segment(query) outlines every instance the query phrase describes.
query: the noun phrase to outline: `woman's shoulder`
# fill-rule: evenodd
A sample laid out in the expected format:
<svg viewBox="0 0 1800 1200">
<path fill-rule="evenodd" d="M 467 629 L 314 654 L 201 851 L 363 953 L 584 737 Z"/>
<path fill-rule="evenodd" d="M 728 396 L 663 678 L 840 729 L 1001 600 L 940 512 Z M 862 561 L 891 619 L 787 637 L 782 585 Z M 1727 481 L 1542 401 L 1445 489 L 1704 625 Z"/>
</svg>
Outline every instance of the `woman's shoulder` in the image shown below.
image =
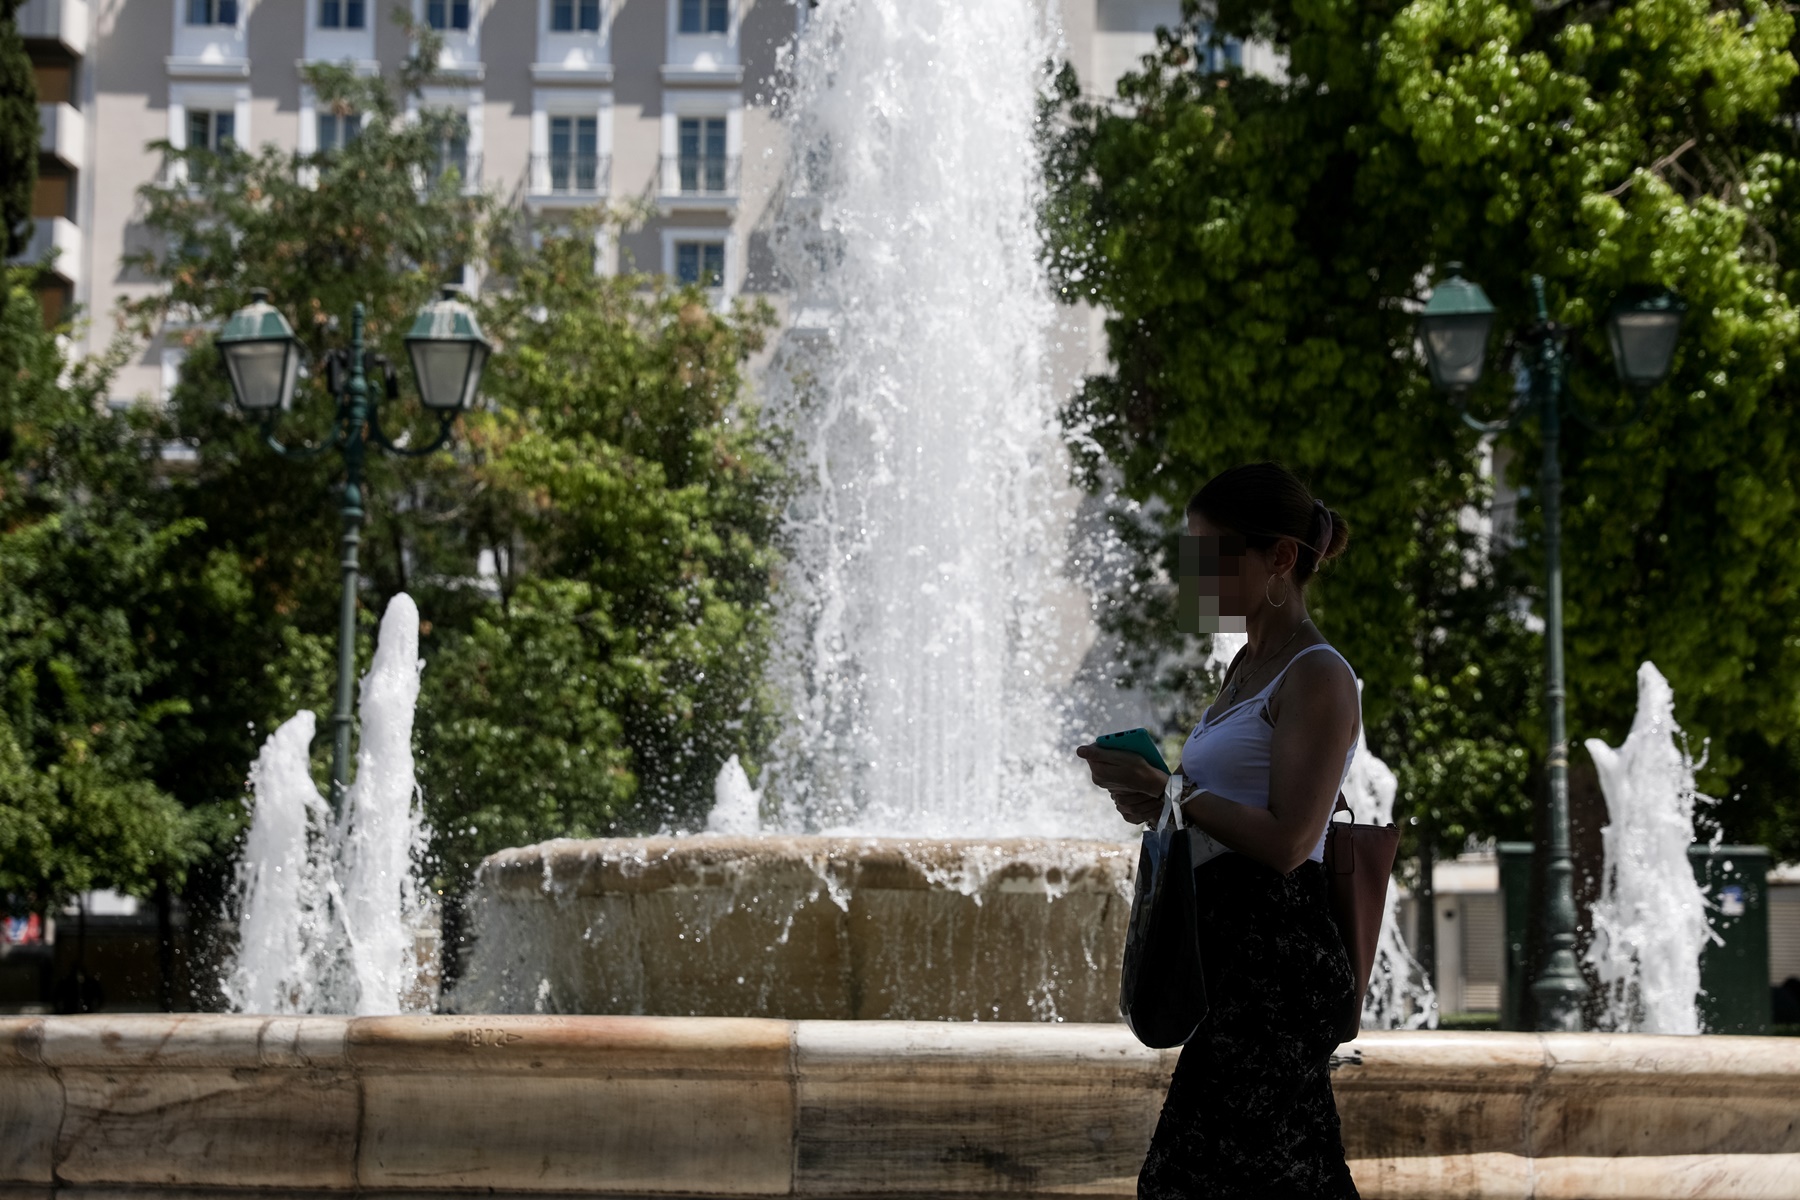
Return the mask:
<svg viewBox="0 0 1800 1200">
<path fill-rule="evenodd" d="M 1347 693 L 1352 699 L 1356 698 L 1356 675 L 1345 657 L 1327 641 L 1323 639 L 1301 648 L 1290 660 L 1283 683 L 1296 682 L 1312 692 L 1323 690 L 1337 691 L 1347 689 Z"/>
</svg>

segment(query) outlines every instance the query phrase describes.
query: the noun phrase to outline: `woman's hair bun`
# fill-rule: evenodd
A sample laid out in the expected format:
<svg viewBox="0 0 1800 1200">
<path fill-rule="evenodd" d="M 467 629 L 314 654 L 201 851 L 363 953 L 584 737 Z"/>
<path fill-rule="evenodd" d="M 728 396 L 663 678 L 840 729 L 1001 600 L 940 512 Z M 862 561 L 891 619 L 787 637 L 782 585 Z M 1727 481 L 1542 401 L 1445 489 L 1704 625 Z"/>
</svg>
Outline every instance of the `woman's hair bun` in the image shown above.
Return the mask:
<svg viewBox="0 0 1800 1200">
<path fill-rule="evenodd" d="M 1329 539 L 1320 551 L 1319 562 L 1332 561 L 1342 555 L 1347 546 L 1350 530 L 1346 519 L 1337 510 L 1328 508 L 1327 512 L 1330 518 L 1331 528 Z"/>
</svg>

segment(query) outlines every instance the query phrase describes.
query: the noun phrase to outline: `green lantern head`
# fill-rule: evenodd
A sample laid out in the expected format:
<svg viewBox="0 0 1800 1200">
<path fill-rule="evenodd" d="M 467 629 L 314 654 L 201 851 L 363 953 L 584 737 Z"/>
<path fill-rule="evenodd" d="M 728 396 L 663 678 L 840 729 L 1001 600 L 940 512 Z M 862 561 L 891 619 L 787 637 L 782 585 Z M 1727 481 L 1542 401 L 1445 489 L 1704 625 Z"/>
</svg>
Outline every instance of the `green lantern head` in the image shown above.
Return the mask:
<svg viewBox="0 0 1800 1200">
<path fill-rule="evenodd" d="M 1686 310 L 1686 304 L 1666 289 L 1639 288 L 1629 291 L 1612 305 L 1606 323 L 1608 338 L 1620 381 L 1630 386 L 1644 388 L 1658 385 L 1668 374 Z"/>
<path fill-rule="evenodd" d="M 225 363 L 237 404 L 247 413 L 264 415 L 289 409 L 294 395 L 300 358 L 300 344 L 287 320 L 269 303 L 266 289 L 252 289 L 252 303 L 234 312 L 215 340 Z"/>
<path fill-rule="evenodd" d="M 1481 287 L 1462 278 L 1460 263 L 1449 263 L 1450 277 L 1437 286 L 1417 321 L 1433 386 L 1446 391 L 1464 391 L 1478 382 L 1484 368 L 1485 352 L 1496 311 Z"/>
<path fill-rule="evenodd" d="M 472 309 L 460 299 L 460 289 L 446 285 L 439 298 L 421 308 L 405 340 L 424 406 L 438 412 L 465 411 L 473 405 L 485 363 L 491 351 Z"/>
</svg>

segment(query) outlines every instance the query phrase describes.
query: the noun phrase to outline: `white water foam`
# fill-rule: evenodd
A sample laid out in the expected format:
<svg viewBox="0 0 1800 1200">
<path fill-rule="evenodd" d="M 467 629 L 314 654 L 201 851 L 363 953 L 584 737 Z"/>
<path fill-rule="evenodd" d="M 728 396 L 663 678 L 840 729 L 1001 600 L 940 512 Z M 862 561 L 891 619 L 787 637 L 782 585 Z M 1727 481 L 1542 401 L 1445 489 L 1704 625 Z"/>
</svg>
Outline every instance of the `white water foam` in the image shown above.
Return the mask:
<svg viewBox="0 0 1800 1200">
<path fill-rule="evenodd" d="M 355 778 L 336 822 L 310 776 L 309 746 L 315 731 L 315 714 L 303 711 L 282 725 L 267 741 L 250 775 L 255 796 L 251 826 L 238 867 L 239 948 L 224 985 L 228 1004 L 236 1012 L 389 1014 L 429 1007 L 417 948 L 432 919 L 430 898 L 415 873 L 428 837 L 418 805 L 411 740 L 419 683 L 418 612 L 411 598 L 401 593 L 391 601 L 383 617 L 375 658 L 360 690 L 361 733 Z"/>
<path fill-rule="evenodd" d="M 1717 940 L 1710 926 L 1706 890 L 1696 881 L 1687 850 L 1694 841 L 1696 804 L 1705 799 L 1695 788 L 1696 764 L 1678 739 L 1672 688 L 1651 662 L 1642 663 L 1638 672 L 1638 707 L 1625 742 L 1615 750 L 1596 738 L 1584 742 L 1598 769 L 1610 821 L 1602 831 L 1604 866 L 1600 895 L 1592 910 L 1593 938 L 1586 956 L 1600 978 L 1604 1008 L 1597 1024 L 1605 1031 L 1681 1034 L 1699 1034 L 1700 954 L 1708 939 Z"/>
<path fill-rule="evenodd" d="M 811 10 L 791 57 L 794 84 L 784 114 L 794 167 L 772 249 L 795 294 L 796 315 L 770 383 L 777 406 L 800 432 L 805 490 L 791 512 L 795 567 L 785 581 L 795 723 L 772 771 L 781 830 L 945 836 L 1032 834 L 1119 836 L 1117 823 L 1074 760 L 1059 666 L 1072 658 L 1068 615 L 1087 612 L 1088 597 L 1068 580 L 1066 542 L 1078 496 L 1071 487 L 1049 367 L 1057 311 L 1041 261 L 1036 208 L 1043 184 L 1035 123 L 1057 32 L 1045 0 L 824 0 Z"/>
<path fill-rule="evenodd" d="M 310 776 L 309 749 L 315 730 L 315 714 L 303 710 L 281 725 L 266 741 L 251 769 L 250 782 L 255 794 L 251 824 L 237 867 L 240 944 L 223 986 L 229 1008 L 235 1012 L 296 1013 L 313 1011 L 318 980 L 312 966 L 325 936 L 327 918 L 322 862 L 312 849 L 327 819 L 327 806 Z"/>
<path fill-rule="evenodd" d="M 1390 875 L 1372 972 L 1364 999 L 1362 1027 L 1369 1029 L 1413 1029 L 1438 1027 L 1439 1006 L 1432 982 L 1406 944 L 1398 922 L 1398 882 Z M 1369 749 L 1365 728 L 1358 731 L 1358 746 L 1342 791 L 1356 822 L 1381 825 L 1392 822 L 1398 781 L 1390 767 Z M 1434 919 L 1430 913 L 1421 913 L 1421 920 Z M 1359 695 L 1363 681 L 1358 680 Z"/>
</svg>

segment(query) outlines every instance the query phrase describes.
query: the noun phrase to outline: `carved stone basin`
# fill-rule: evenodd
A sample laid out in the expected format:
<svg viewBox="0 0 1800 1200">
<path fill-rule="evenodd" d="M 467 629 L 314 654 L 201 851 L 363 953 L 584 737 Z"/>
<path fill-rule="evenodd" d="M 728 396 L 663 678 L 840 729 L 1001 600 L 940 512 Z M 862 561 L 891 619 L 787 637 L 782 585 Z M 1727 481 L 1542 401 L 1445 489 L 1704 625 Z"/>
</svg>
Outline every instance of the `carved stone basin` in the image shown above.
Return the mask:
<svg viewBox="0 0 1800 1200">
<path fill-rule="evenodd" d="M 448 1006 L 458 1011 L 778 1017 L 788 1019 L 919 1019 L 1116 1022 L 1118 975 L 1137 852 L 1135 844 L 1055 839 L 944 840 L 843 837 L 691 837 L 560 841 L 500 852 L 481 864 L 472 903 L 475 938 Z"/>
</svg>

